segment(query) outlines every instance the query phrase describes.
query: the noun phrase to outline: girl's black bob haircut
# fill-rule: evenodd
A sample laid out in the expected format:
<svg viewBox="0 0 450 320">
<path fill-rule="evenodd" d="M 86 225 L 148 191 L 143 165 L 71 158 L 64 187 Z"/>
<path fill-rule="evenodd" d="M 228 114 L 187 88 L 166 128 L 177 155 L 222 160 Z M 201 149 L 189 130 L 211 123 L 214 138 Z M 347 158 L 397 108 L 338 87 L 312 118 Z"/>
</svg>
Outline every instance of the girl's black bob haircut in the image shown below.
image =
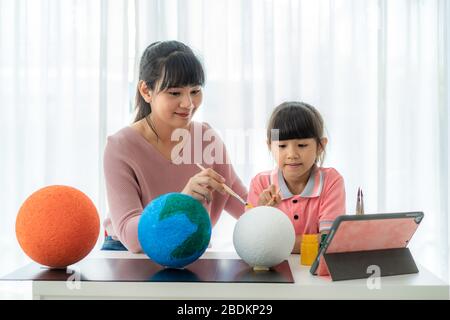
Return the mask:
<svg viewBox="0 0 450 320">
<path fill-rule="evenodd" d="M 278 141 L 294 139 L 305 139 L 314 138 L 319 143 L 323 136 L 324 132 L 324 126 L 322 117 L 318 111 L 312 106 L 303 102 L 285 102 L 274 109 L 274 110 L 269 121 L 267 132 L 267 140 L 269 144 L 273 141 Z"/>
</svg>

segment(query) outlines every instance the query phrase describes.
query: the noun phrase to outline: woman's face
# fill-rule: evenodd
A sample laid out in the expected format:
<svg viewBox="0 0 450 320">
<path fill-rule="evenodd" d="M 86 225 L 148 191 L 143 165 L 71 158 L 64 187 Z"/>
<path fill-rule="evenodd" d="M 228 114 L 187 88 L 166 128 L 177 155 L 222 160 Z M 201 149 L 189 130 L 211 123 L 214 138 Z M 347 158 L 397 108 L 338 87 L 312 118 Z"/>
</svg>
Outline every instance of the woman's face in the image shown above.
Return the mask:
<svg viewBox="0 0 450 320">
<path fill-rule="evenodd" d="M 202 102 L 202 88 L 199 84 L 198 86 L 189 86 L 176 88 L 174 87 L 159 91 L 148 91 L 150 101 L 152 108 L 152 118 L 155 117 L 159 120 L 174 128 L 184 128 L 190 123 L 194 114 Z"/>
</svg>

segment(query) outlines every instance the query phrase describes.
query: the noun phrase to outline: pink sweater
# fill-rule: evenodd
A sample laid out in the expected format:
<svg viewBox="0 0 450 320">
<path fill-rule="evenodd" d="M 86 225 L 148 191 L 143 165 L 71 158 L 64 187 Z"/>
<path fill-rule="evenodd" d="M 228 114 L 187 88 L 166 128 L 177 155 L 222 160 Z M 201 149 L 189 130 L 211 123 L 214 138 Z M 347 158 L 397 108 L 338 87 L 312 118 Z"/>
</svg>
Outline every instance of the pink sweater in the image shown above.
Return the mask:
<svg viewBox="0 0 450 320">
<path fill-rule="evenodd" d="M 236 174 L 231 164 L 227 164 L 227 155 L 225 147 L 219 137 L 215 134 L 214 146 L 222 146 L 223 156 L 218 152 L 214 152 L 214 162 L 210 165 L 198 159 L 199 151 L 195 149 L 201 149 L 200 156 L 211 141 L 202 142 L 203 133 L 207 130 L 212 130 L 207 123 L 193 122 L 190 130 L 191 136 L 190 146 L 191 158 L 190 164 L 175 164 L 161 155 L 142 135 L 130 127 L 126 127 L 109 137 L 107 143 L 104 154 L 104 170 L 109 208 L 109 213 L 103 224 L 107 233 L 115 239 L 120 240 L 129 251 L 136 253 L 142 251 L 138 240 L 137 229 L 140 217 L 143 210 L 151 200 L 163 194 L 171 192 L 181 192 L 191 177 L 201 171 L 194 163 L 202 163 L 205 168 L 211 167 L 226 179 L 225 183 L 229 186 L 245 200 L 247 196 L 247 189 Z M 239 218 L 245 211 L 244 205 L 234 198 L 217 192 L 213 192 L 213 199 L 210 204 L 204 206 L 210 214 L 213 227 L 217 222 L 221 213 L 224 209 L 234 217 Z M 185 145 L 184 152 L 188 149 Z"/>
</svg>

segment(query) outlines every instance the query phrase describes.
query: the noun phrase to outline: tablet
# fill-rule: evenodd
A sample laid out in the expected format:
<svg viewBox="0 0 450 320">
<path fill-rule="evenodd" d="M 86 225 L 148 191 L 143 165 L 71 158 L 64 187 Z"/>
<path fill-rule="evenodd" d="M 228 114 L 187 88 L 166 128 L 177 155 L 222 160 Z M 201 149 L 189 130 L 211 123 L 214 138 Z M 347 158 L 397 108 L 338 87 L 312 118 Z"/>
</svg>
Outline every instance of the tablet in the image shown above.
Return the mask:
<svg viewBox="0 0 450 320">
<path fill-rule="evenodd" d="M 367 256 L 367 252 L 377 253 L 379 255 L 372 255 L 374 259 L 385 260 L 392 260 L 392 256 L 386 255 L 386 252 L 393 255 L 396 251 L 390 249 L 399 249 L 406 248 L 417 229 L 424 216 L 423 212 L 404 212 L 402 213 L 368 214 L 364 215 L 343 215 L 336 218 L 327 237 L 311 267 L 310 272 L 315 275 L 323 257 L 339 256 L 333 254 L 346 253 L 354 253 L 348 258 L 357 261 L 361 261 L 362 257 Z M 345 261 L 345 256 L 340 254 L 341 265 L 351 261 Z M 332 261 L 336 261 L 336 259 L 325 259 L 327 264 Z M 402 250 L 399 250 L 403 255 L 406 255 Z M 414 269 L 415 265 L 409 269 Z M 410 253 L 408 249 L 406 254 Z M 359 257 L 357 255 L 361 253 Z"/>
</svg>

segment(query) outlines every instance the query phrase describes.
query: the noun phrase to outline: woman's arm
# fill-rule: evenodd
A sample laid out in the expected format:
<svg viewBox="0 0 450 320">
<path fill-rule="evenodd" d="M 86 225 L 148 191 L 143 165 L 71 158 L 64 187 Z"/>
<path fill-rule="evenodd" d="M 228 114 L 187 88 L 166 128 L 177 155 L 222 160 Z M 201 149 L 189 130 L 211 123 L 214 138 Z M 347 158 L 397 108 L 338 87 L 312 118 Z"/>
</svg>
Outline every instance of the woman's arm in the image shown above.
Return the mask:
<svg viewBox="0 0 450 320">
<path fill-rule="evenodd" d="M 138 238 L 137 232 L 139 220 L 143 210 L 143 206 L 140 197 L 141 191 L 132 169 L 116 141 L 108 139 L 104 154 L 104 171 L 111 223 L 118 238 L 130 252 L 137 253 L 142 251 Z"/>
<path fill-rule="evenodd" d="M 203 170 L 199 173 L 190 178 L 187 184 L 181 192 L 185 194 L 190 195 L 201 202 L 205 202 L 210 203 L 212 200 L 212 193 L 214 190 L 219 192 L 224 195 L 226 194 L 222 183 L 225 183 L 226 179 L 212 169 L 208 168 Z"/>
<path fill-rule="evenodd" d="M 235 192 L 243 199 L 247 199 L 248 195 L 247 187 L 244 185 L 236 174 L 231 164 L 229 164 L 230 168 L 230 177 L 229 179 L 233 182 L 228 186 Z M 231 215 L 237 219 L 245 212 L 245 208 L 244 204 L 234 197 L 233 196 L 229 196 L 225 204 L 224 209 Z"/>
<path fill-rule="evenodd" d="M 236 173 L 228 155 L 226 146 L 217 133 L 208 123 L 203 123 L 204 134 L 214 147 L 215 152 L 214 154 L 213 169 L 223 177 L 225 178 L 225 184 L 229 187 L 243 199 L 247 199 L 248 193 L 247 187 L 242 182 Z M 223 208 L 226 211 L 232 216 L 237 219 L 244 213 L 246 206 L 234 197 L 226 194 L 227 198 Z"/>
</svg>

